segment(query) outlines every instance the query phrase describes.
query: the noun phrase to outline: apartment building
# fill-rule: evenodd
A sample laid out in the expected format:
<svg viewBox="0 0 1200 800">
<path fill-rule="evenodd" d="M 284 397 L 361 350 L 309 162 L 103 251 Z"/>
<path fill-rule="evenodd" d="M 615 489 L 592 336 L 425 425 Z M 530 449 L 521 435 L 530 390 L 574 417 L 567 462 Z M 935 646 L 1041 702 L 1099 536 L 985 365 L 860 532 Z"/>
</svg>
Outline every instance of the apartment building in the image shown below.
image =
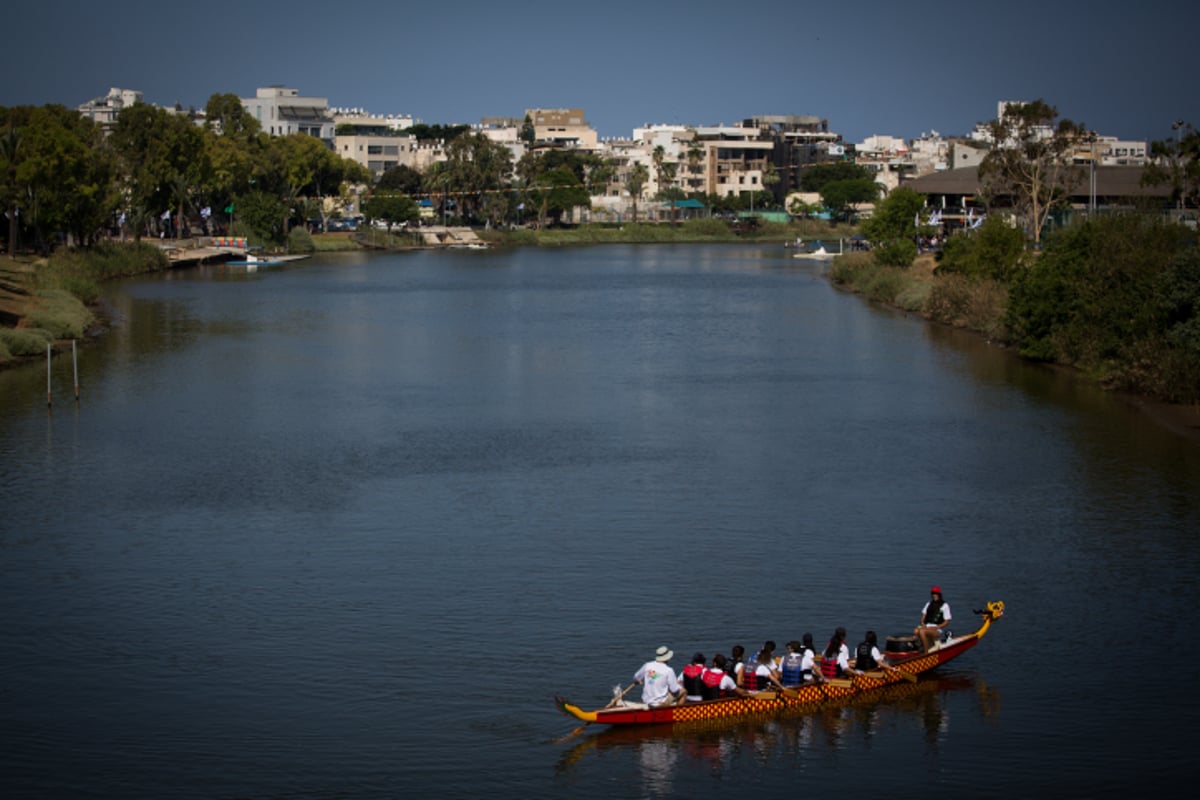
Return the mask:
<svg viewBox="0 0 1200 800">
<path fill-rule="evenodd" d="M 279 86 L 257 88 L 255 98 L 240 98 L 242 104 L 249 114 L 258 121 L 263 131 L 273 136 L 283 136 L 296 133 L 303 133 L 322 140 L 331 146 L 333 145 L 335 124 L 326 98 L 300 96 L 297 89 Z"/>
<path fill-rule="evenodd" d="M 90 100 L 78 106 L 77 109 L 81 115 L 90 119 L 102 127 L 109 128 L 115 125 L 118 114 L 125 108 L 144 101 L 144 92 L 113 87 L 109 91 L 107 95 Z"/>
<path fill-rule="evenodd" d="M 583 109 L 526 109 L 525 114 L 530 120 L 534 129 L 534 147 L 560 147 L 594 151 L 599 149 L 597 132 L 586 122 Z"/>
</svg>

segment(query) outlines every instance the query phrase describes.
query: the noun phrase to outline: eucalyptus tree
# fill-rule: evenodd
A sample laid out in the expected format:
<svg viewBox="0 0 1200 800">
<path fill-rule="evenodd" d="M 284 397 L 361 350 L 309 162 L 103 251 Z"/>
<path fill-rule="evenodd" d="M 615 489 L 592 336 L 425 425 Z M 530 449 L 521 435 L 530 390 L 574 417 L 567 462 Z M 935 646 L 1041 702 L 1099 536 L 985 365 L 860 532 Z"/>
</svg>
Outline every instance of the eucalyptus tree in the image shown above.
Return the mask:
<svg viewBox="0 0 1200 800">
<path fill-rule="evenodd" d="M 504 190 L 512 172 L 511 152 L 505 146 L 493 141 L 483 134 L 478 132 L 461 134 L 446 145 L 445 178 L 448 190 L 456 194 L 461 204 L 460 212 L 466 217 L 477 213 L 485 197 Z"/>
<path fill-rule="evenodd" d="M 990 198 L 1009 197 L 1018 216 L 1023 217 L 1034 242 L 1040 245 L 1042 232 L 1052 210 L 1067 205 L 1071 189 L 1081 177 L 1081 173 L 1071 168 L 1072 155 L 1076 146 L 1091 140 L 1092 134 L 1081 124 L 1059 116 L 1056 108 L 1039 99 L 1030 103 L 1008 103 L 1001 116 L 987 125 L 992 139 L 992 148 L 984 158 L 979 169 L 981 187 Z"/>
<path fill-rule="evenodd" d="M 1190 123 L 1180 120 L 1171 125 L 1177 134 L 1173 139 L 1154 141 L 1150 147 L 1150 162 L 1144 170 L 1142 181 L 1144 185 L 1169 185 L 1173 203 L 1182 208 L 1184 204 L 1200 205 L 1200 133 Z"/>
</svg>

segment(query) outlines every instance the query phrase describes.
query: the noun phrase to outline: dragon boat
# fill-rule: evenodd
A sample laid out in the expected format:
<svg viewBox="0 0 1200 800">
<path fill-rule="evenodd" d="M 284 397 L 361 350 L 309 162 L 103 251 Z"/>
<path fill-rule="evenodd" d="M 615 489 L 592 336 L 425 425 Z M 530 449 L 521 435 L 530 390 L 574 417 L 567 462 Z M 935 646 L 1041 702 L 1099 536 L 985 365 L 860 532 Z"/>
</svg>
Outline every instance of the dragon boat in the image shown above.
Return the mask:
<svg viewBox="0 0 1200 800">
<path fill-rule="evenodd" d="M 929 652 L 908 655 L 887 668 L 859 673 L 852 678 L 826 679 L 779 691 L 765 691 L 710 700 L 647 708 L 641 704 L 624 705 L 619 698 L 604 708 L 587 711 L 556 695 L 555 702 L 560 711 L 586 724 L 594 723 L 613 726 L 667 724 L 745 717 L 807 706 L 819 706 L 829 701 L 846 699 L 904 681 L 916 681 L 921 675 L 956 658 L 977 645 L 990 628 L 992 622 L 1004 615 L 1004 602 L 992 600 L 985 609 L 974 611 L 983 618 L 980 627 L 972 633 L 951 637 Z"/>
</svg>

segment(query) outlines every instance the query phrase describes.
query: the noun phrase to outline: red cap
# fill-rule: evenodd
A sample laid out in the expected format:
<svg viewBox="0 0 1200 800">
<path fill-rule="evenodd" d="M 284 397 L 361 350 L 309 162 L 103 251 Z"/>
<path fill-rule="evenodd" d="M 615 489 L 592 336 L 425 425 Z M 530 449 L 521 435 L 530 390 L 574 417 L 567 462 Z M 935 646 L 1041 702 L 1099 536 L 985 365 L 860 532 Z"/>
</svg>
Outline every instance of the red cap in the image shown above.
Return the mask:
<svg viewBox="0 0 1200 800">
<path fill-rule="evenodd" d="M 931 593 L 936 593 L 940 595 L 942 594 L 942 592 L 939 586 L 933 586 L 931 589 Z"/>
</svg>

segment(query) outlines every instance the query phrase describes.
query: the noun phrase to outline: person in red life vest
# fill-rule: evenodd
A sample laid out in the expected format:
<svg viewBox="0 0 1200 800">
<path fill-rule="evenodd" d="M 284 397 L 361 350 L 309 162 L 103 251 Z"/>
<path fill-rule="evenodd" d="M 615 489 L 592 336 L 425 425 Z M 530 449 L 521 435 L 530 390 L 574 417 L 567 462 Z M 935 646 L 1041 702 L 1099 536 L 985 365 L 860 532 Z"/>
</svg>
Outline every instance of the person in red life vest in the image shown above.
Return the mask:
<svg viewBox="0 0 1200 800">
<path fill-rule="evenodd" d="M 848 660 L 848 647 L 845 643 L 845 628 L 838 627 L 823 653 L 823 658 L 821 666 L 821 674 L 824 679 L 843 677 L 849 665 Z"/>
<path fill-rule="evenodd" d="M 875 631 L 867 631 L 864 641 L 858 645 L 856 652 L 856 660 L 854 666 L 846 670 L 852 675 L 871 670 L 888 665 L 885 659 L 877 646 L 877 637 Z"/>
<path fill-rule="evenodd" d="M 678 677 L 678 681 L 685 689 L 688 702 L 700 702 L 703 698 L 701 676 L 706 670 L 706 659 L 702 653 L 696 653 L 690 663 L 683 668 Z"/>
<path fill-rule="evenodd" d="M 950 607 L 944 600 L 941 590 L 939 586 L 932 586 L 931 591 L 931 599 L 923 608 L 919 625 L 913 632 L 920 641 L 923 652 L 929 652 L 939 647 L 943 629 L 948 625 L 951 619 Z"/>
<path fill-rule="evenodd" d="M 759 652 L 757 657 L 753 663 L 746 665 L 743 671 L 743 689 L 750 691 L 761 691 L 776 688 L 783 688 L 779 674 L 775 667 L 774 657 L 770 651 L 764 649 Z"/>
<path fill-rule="evenodd" d="M 734 694 L 744 694 L 745 692 L 737 687 L 736 683 L 727 671 L 728 662 L 724 654 L 716 654 L 712 661 L 713 666 L 702 673 L 701 680 L 702 684 L 701 688 L 703 700 L 709 700 Z"/>
</svg>

